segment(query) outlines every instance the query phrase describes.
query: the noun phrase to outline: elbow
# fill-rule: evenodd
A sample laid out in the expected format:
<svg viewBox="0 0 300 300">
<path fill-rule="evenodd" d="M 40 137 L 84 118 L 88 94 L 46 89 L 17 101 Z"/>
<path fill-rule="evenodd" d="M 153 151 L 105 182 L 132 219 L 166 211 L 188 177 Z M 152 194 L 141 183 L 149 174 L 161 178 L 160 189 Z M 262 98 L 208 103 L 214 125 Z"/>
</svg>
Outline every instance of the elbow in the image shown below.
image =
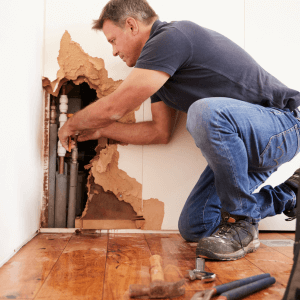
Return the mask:
<svg viewBox="0 0 300 300">
<path fill-rule="evenodd" d="M 159 145 L 160 144 L 168 144 L 170 142 L 171 138 L 171 134 L 167 133 L 163 133 L 159 134 L 157 140 Z"/>
</svg>

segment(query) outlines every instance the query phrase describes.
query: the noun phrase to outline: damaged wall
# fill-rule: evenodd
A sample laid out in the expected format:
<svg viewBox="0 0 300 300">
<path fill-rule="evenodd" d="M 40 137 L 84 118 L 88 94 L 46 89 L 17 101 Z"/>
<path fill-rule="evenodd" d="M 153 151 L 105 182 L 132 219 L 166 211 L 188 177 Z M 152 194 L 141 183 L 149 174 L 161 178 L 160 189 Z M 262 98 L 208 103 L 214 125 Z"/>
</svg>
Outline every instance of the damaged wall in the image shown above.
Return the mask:
<svg viewBox="0 0 300 300">
<path fill-rule="evenodd" d="M 126 172 L 118 168 L 119 154 L 118 149 L 118 144 L 108 145 L 107 140 L 102 138 L 96 149 L 95 157 L 85 169 L 91 168 L 90 174 L 88 180 L 88 202 L 80 220 L 76 220 L 75 227 L 87 229 L 99 229 L 132 228 L 159 230 L 161 227 L 164 215 L 164 203 L 156 199 L 149 199 L 144 203 L 142 196 L 142 185 L 135 179 L 128 176 Z M 61 39 L 59 53 L 57 60 L 60 68 L 57 72 L 57 78 L 51 82 L 46 76 L 42 80 L 44 89 L 50 94 L 57 97 L 63 84 L 70 80 L 77 85 L 86 82 L 90 87 L 96 91 L 98 100 L 108 95 L 118 88 L 122 80 L 115 81 L 107 76 L 107 72 L 105 68 L 103 59 L 90 56 L 84 52 L 80 45 L 72 40 L 68 31 L 65 31 Z M 129 203 L 136 215 L 131 219 L 120 219 L 116 218 L 117 213 L 113 214 L 113 210 L 110 210 L 114 218 L 103 220 L 103 214 L 96 208 L 102 205 L 105 198 L 107 199 L 107 193 L 112 193 L 118 201 Z M 131 123 L 136 122 L 134 111 L 121 118 L 118 122 Z M 44 208 L 41 213 L 42 225 L 47 224 L 47 203 L 44 203 Z M 103 197 L 99 197 L 99 188 Z M 132 221 L 132 226 L 127 222 Z M 96 211 L 101 214 L 96 215 Z M 136 110 L 141 109 L 138 106 Z"/>
<path fill-rule="evenodd" d="M 299 41 L 294 38 L 296 25 L 294 21 L 299 13 L 299 1 L 295 0 L 288 1 L 278 0 L 275 6 L 273 1 L 266 0 L 263 4 L 256 0 L 231 0 L 227 1 L 219 0 L 187 0 L 184 6 L 179 2 L 165 0 L 165 6 L 161 7 L 161 1 L 155 0 L 149 0 L 150 5 L 156 10 L 162 20 L 167 21 L 187 19 L 224 34 L 244 48 L 268 70 L 286 84 L 296 89 L 300 89 L 296 75 L 291 73 L 290 66 L 293 65 L 295 70 L 300 68 L 296 53 L 299 49 Z M 180 212 L 191 189 L 207 164 L 185 129 L 185 116 L 183 116 L 170 144 L 166 145 L 134 146 L 117 146 L 119 157 L 118 167 L 142 185 L 142 199 L 156 198 L 164 203 L 165 215 L 161 229 L 177 229 L 177 223 Z M 46 49 L 45 71 L 44 75 L 52 81 L 56 79 L 56 73 L 59 68 L 56 58 L 60 47 L 60 40 L 66 29 L 70 34 L 73 40 L 80 44 L 83 50 L 91 56 L 103 58 L 109 77 L 116 81 L 125 78 L 131 70 L 117 57 L 113 57 L 111 47 L 102 32 L 91 31 L 92 20 L 97 19 L 106 1 L 91 0 L 89 1 L 53 0 L 47 2 L 46 13 Z M 150 106 L 148 100 L 135 114 L 137 122 L 151 119 Z M 292 163 L 283 167 L 283 171 L 275 179 L 271 179 L 269 183 L 282 181 L 290 175 L 298 164 Z M 289 46 L 289 56 L 285 56 L 286 48 L 280 48 L 277 40 L 285 40 L 284 44 Z M 278 221 L 274 221 L 281 228 L 290 225 Z M 198 10 L 190 9 L 197 6 Z M 172 5 L 172 10 L 166 9 Z"/>
</svg>

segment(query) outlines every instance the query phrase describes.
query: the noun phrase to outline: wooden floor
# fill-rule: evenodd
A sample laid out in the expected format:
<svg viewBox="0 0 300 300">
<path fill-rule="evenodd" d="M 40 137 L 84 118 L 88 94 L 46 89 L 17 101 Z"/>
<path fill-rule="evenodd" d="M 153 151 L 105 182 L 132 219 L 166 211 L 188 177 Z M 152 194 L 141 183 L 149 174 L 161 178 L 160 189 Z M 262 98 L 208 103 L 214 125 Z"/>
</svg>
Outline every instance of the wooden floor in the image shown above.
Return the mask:
<svg viewBox="0 0 300 300">
<path fill-rule="evenodd" d="M 44 299 L 59 300 L 101 300 L 128 299 L 128 286 L 134 283 L 149 284 L 150 280 L 149 269 L 149 257 L 154 254 L 158 254 L 162 256 L 167 280 L 174 281 L 186 276 L 187 270 L 195 268 L 195 255 L 196 243 L 188 244 L 177 234 L 94 234 L 90 233 L 80 234 L 44 234 L 38 235 L 26 245 L 0 269 L 0 299 L 31 299 L 40 300 Z M 262 243 L 257 252 L 248 255 L 244 258 L 236 261 L 228 262 L 206 261 L 206 270 L 217 274 L 217 280 L 213 283 L 202 283 L 198 281 L 190 282 L 186 278 L 185 289 L 185 295 L 175 299 L 190 299 L 194 293 L 212 286 L 263 273 L 269 273 L 276 278 L 276 283 L 271 287 L 244 299 L 260 300 L 265 299 L 271 300 L 282 299 L 293 263 L 293 246 L 275 247 L 266 246 Z M 260 233 L 260 240 L 284 240 L 288 242 L 294 239 L 294 233 Z"/>
</svg>

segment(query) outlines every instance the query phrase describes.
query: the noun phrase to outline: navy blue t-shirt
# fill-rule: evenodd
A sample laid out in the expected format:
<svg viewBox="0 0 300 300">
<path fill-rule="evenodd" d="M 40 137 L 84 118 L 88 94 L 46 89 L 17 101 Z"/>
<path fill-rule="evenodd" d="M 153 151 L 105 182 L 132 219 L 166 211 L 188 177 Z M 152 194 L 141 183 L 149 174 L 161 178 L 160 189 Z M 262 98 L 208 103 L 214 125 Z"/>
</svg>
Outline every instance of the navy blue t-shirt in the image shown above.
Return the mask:
<svg viewBox="0 0 300 300">
<path fill-rule="evenodd" d="M 197 100 L 210 97 L 226 97 L 266 106 L 271 106 L 293 110 L 300 105 L 300 92 L 289 88 L 267 72 L 243 49 L 226 37 L 212 30 L 200 26 L 190 21 L 181 21 L 168 23 L 157 20 L 152 27 L 149 39 L 144 46 L 135 67 L 139 68 L 163 71 L 171 76 L 168 80 L 151 98 L 151 102 L 164 101 L 167 105 L 179 110 L 186 112 L 191 104 Z"/>
</svg>

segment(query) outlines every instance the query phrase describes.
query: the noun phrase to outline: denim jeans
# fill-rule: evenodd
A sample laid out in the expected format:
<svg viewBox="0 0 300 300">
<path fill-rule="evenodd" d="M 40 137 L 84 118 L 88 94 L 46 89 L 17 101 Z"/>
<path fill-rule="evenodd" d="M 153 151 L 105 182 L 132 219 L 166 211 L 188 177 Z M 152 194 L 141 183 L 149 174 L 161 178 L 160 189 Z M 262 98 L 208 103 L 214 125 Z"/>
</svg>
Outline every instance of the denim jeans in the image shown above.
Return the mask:
<svg viewBox="0 0 300 300">
<path fill-rule="evenodd" d="M 300 140 L 299 136 L 300 120 L 300 114 L 298 110 L 291 112 L 287 109 L 280 109 L 272 107 L 266 107 L 228 98 L 205 98 L 197 101 L 190 106 L 187 117 L 187 128 L 208 164 L 184 205 L 179 221 L 179 229 L 182 236 L 189 241 L 196 241 L 211 234 L 220 223 L 221 219 L 221 209 L 235 215 L 245 216 L 248 221 L 256 224 L 263 218 L 281 213 L 285 210 L 293 208 L 296 202 L 296 195 L 284 182 L 276 187 L 268 186 L 262 187 L 258 193 L 253 193 L 279 166 L 291 160 L 299 152 Z"/>
</svg>

